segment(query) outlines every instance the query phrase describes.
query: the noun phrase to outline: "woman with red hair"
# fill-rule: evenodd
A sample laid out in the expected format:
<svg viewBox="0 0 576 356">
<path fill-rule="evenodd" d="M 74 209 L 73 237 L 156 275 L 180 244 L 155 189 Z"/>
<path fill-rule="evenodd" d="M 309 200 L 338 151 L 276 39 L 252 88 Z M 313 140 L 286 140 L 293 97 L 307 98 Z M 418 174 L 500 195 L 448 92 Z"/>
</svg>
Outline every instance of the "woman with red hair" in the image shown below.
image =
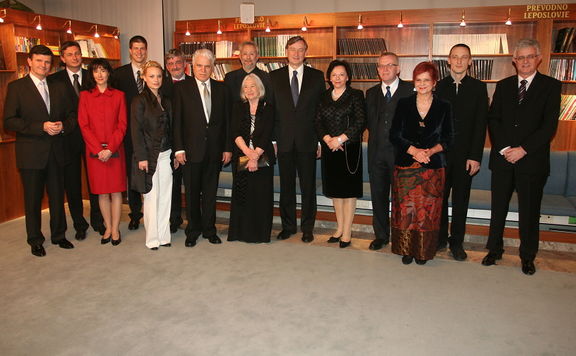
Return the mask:
<svg viewBox="0 0 576 356">
<path fill-rule="evenodd" d="M 438 80 L 438 71 L 432 62 L 421 62 L 414 68 L 413 77 L 416 94 L 399 100 L 390 132 L 390 141 L 395 147 L 395 168 L 392 191 L 391 236 L 393 253 L 403 256 L 402 263 L 409 264 L 415 259 L 417 264 L 425 264 L 427 260 L 433 259 L 436 252 L 440 223 L 445 178 L 446 152 L 453 143 L 453 122 L 451 104 L 434 96 L 433 91 Z"/>
</svg>

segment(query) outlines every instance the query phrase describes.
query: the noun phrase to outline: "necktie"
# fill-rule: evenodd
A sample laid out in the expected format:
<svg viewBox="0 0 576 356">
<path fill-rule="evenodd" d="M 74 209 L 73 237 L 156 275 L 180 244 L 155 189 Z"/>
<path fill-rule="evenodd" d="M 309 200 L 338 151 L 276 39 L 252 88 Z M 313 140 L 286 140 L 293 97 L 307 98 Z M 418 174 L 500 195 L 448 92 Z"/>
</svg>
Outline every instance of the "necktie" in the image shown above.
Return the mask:
<svg viewBox="0 0 576 356">
<path fill-rule="evenodd" d="M 211 100 L 210 93 L 207 86 L 206 82 L 203 82 L 204 89 L 203 90 L 204 102 L 205 104 L 207 117 L 206 118 L 208 122 L 211 114 Z"/>
<path fill-rule="evenodd" d="M 293 99 L 294 105 L 295 106 L 296 106 L 298 102 L 299 92 L 299 88 L 298 79 L 297 75 L 298 73 L 295 69 L 293 72 L 293 76 L 291 82 L 291 91 Z"/>
<path fill-rule="evenodd" d="M 142 92 L 144 87 L 143 83 L 143 79 L 142 79 L 140 70 L 138 70 L 137 73 L 137 84 L 138 92 L 140 93 Z"/>
<path fill-rule="evenodd" d="M 78 74 L 73 74 L 73 78 L 74 78 L 73 82 L 73 86 L 77 96 L 79 96 L 80 89 L 79 76 Z"/>
<path fill-rule="evenodd" d="M 390 86 L 386 86 L 386 93 L 385 98 L 388 104 L 391 101 L 392 97 L 390 89 Z"/>
<path fill-rule="evenodd" d="M 48 91 L 46 82 L 42 81 L 40 82 L 41 90 L 40 88 L 40 93 L 45 103 L 48 113 L 50 113 L 50 99 Z"/>
<path fill-rule="evenodd" d="M 526 88 L 527 80 L 523 79 L 525 80 L 521 80 L 521 84 L 519 88 L 518 98 L 519 100 L 519 104 L 521 104 L 525 98 L 526 94 Z"/>
</svg>

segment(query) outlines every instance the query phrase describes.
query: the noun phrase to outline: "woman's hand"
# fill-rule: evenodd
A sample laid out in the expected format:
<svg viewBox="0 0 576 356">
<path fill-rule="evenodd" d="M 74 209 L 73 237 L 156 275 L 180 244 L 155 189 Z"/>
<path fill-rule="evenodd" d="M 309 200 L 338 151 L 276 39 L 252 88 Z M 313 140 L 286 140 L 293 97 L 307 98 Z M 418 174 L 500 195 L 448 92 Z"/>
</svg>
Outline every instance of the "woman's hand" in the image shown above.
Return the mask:
<svg viewBox="0 0 576 356">
<path fill-rule="evenodd" d="M 247 164 L 247 168 L 249 172 L 253 172 L 258 170 L 258 163 L 257 159 L 255 160 L 250 159 Z"/>
<path fill-rule="evenodd" d="M 110 150 L 106 149 L 102 150 L 98 153 L 98 159 L 103 162 L 107 162 L 111 156 L 112 154 L 112 152 Z"/>
<path fill-rule="evenodd" d="M 413 159 L 420 163 L 426 164 L 425 163 L 430 163 L 430 150 L 426 149 L 420 149 L 413 146 L 410 146 L 407 151 L 407 153 L 411 155 Z"/>
<path fill-rule="evenodd" d="M 139 161 L 138 164 L 138 168 L 141 170 L 146 171 L 147 174 L 148 172 L 148 161 L 146 160 L 142 161 Z"/>
<path fill-rule="evenodd" d="M 342 144 L 338 141 L 338 137 L 331 137 L 326 143 L 330 149 L 330 150 L 334 152 L 338 150 L 343 150 Z"/>
</svg>

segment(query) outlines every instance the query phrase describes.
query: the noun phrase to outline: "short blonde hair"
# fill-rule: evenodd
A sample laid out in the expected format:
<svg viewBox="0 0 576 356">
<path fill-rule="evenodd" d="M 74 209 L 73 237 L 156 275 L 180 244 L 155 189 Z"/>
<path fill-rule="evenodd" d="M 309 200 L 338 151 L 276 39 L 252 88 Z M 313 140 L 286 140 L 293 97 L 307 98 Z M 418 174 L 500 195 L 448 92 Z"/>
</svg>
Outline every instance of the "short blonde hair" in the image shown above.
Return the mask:
<svg viewBox="0 0 576 356">
<path fill-rule="evenodd" d="M 243 80 L 241 85 L 240 96 L 245 103 L 247 100 L 244 94 L 243 89 L 245 82 L 249 79 L 255 80 L 254 81 L 259 92 L 259 99 L 262 99 L 265 95 L 265 88 L 262 81 L 261 80 L 256 74 L 252 73 L 249 73 Z"/>
<path fill-rule="evenodd" d="M 163 69 L 161 65 L 157 62 L 152 60 L 149 60 L 142 65 L 141 70 L 141 76 L 144 77 L 148 69 L 153 68 L 158 68 L 163 74 Z"/>
</svg>

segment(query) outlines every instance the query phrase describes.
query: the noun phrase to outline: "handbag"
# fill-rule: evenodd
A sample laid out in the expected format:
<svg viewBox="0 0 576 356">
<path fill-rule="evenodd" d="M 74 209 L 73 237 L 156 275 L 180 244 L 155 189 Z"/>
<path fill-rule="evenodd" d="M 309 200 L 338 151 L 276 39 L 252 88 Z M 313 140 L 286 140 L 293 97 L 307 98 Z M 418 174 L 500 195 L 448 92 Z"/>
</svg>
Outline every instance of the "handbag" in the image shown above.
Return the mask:
<svg viewBox="0 0 576 356">
<path fill-rule="evenodd" d="M 238 161 L 237 170 L 238 172 L 247 170 L 247 164 L 249 160 L 248 156 L 239 156 Z M 258 162 L 258 168 L 260 168 L 269 167 L 270 165 L 268 158 L 268 157 L 265 152 L 259 157 Z"/>
</svg>

